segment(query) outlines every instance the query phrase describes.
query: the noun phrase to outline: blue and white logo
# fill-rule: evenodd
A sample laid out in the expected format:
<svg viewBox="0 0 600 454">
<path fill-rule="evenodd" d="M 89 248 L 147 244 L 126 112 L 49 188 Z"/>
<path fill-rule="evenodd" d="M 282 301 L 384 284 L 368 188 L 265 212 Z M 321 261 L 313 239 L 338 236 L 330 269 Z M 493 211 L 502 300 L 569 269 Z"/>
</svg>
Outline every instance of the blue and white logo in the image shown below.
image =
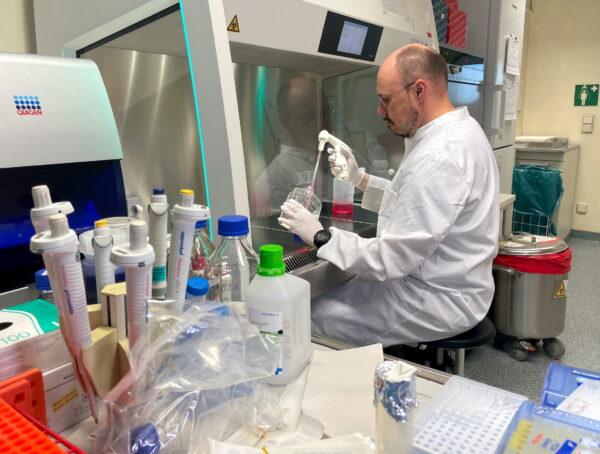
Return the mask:
<svg viewBox="0 0 600 454">
<path fill-rule="evenodd" d="M 42 115 L 42 108 L 41 103 L 38 96 L 28 95 L 14 95 L 13 100 L 15 107 L 17 115 L 33 115 L 37 116 Z"/>
</svg>

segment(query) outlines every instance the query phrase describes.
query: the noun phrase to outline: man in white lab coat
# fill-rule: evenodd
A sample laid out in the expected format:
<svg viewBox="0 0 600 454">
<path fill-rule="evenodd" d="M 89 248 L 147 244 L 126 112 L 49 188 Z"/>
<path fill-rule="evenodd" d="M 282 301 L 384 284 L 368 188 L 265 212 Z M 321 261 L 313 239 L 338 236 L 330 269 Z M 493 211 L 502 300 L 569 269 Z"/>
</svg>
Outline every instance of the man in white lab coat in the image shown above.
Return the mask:
<svg viewBox="0 0 600 454">
<path fill-rule="evenodd" d="M 392 132 L 405 138 L 405 154 L 397 173 L 391 181 L 369 175 L 358 166 L 349 149 L 343 151 L 348 161 L 349 181 L 364 192 L 362 207 L 379 213 L 376 238 L 367 239 L 333 227 L 328 231 L 300 205 L 288 201 L 282 208 L 280 223 L 298 235 L 307 243 L 319 247 L 318 256 L 357 276 L 333 291 L 314 300 L 312 307 L 313 331 L 357 345 L 381 342 L 385 346 L 442 339 L 467 331 L 485 317 L 492 300 L 494 286 L 491 269 L 492 259 L 496 255 L 499 230 L 499 180 L 497 167 L 492 150 L 483 131 L 465 107 L 455 109 L 448 98 L 445 61 L 438 53 L 423 45 L 408 45 L 397 50 L 381 64 L 377 79 L 378 111 Z M 334 175 L 341 171 L 330 158 Z"/>
</svg>

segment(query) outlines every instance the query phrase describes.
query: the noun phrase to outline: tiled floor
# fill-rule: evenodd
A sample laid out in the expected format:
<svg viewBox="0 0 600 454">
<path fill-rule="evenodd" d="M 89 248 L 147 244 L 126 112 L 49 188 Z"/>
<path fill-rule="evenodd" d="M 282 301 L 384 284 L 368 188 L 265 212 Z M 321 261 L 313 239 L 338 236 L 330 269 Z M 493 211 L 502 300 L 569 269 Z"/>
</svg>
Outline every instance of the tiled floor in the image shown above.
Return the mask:
<svg viewBox="0 0 600 454">
<path fill-rule="evenodd" d="M 565 331 L 559 337 L 565 345 L 566 353 L 561 362 L 567 364 L 593 370 L 600 370 L 600 242 L 574 239 L 568 242 L 573 250 L 573 262 L 568 284 L 568 293 L 567 314 Z M 531 399 L 538 400 L 548 364 L 553 362 L 539 351 L 529 356 L 528 360 L 521 363 L 514 360 L 506 353 L 489 345 L 471 351 L 466 360 L 465 376 L 476 380 L 524 395 Z"/>
</svg>

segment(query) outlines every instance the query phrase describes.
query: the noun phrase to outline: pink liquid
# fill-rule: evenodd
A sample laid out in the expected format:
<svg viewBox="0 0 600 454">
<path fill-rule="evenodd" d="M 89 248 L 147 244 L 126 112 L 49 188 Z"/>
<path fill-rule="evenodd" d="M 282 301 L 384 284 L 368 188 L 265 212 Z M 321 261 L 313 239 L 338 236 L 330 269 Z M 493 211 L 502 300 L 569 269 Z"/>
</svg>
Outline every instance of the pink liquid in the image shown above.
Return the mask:
<svg viewBox="0 0 600 454">
<path fill-rule="evenodd" d="M 332 207 L 332 214 L 335 215 L 343 216 L 347 217 L 348 216 L 352 216 L 353 212 L 353 204 L 351 203 L 347 203 L 333 202 Z"/>
</svg>

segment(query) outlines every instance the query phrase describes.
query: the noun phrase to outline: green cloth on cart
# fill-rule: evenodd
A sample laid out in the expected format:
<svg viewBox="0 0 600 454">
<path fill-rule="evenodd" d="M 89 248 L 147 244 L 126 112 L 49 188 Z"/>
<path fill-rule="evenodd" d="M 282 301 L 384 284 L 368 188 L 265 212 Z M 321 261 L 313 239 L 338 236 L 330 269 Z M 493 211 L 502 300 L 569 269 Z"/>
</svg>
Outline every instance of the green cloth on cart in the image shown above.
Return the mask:
<svg viewBox="0 0 600 454">
<path fill-rule="evenodd" d="M 525 232 L 542 235 L 557 234 L 556 226 L 554 222 L 554 216 L 557 211 L 563 191 L 563 185 L 560 170 L 545 167 L 530 165 L 519 165 L 514 168 L 512 190 L 516 197 L 514 205 L 513 232 Z"/>
</svg>

